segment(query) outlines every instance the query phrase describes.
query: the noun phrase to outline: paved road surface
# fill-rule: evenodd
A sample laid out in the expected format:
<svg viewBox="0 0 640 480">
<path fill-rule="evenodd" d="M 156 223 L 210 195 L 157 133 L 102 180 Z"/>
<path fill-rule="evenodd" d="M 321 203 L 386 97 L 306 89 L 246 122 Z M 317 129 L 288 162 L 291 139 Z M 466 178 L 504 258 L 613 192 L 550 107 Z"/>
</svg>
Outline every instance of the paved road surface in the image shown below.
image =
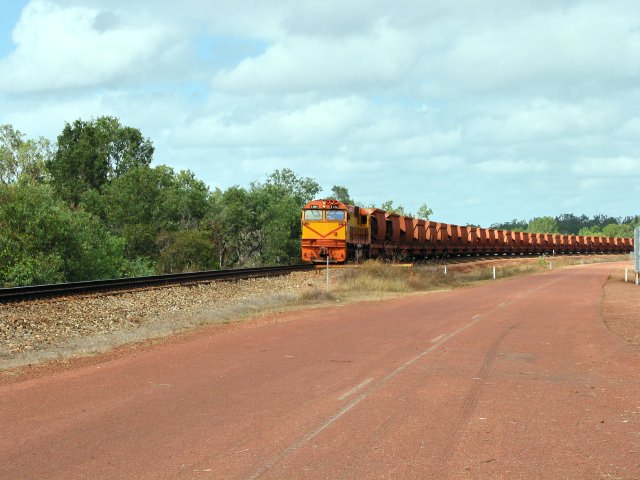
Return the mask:
<svg viewBox="0 0 640 480">
<path fill-rule="evenodd" d="M 0 387 L 0 479 L 91 479 L 95 478 L 248 479 L 395 479 L 640 478 L 640 353 L 606 329 L 600 316 L 601 289 L 611 266 L 597 265 L 559 271 L 463 290 L 284 315 L 291 321 L 242 327 L 144 351 L 124 358 Z"/>
</svg>

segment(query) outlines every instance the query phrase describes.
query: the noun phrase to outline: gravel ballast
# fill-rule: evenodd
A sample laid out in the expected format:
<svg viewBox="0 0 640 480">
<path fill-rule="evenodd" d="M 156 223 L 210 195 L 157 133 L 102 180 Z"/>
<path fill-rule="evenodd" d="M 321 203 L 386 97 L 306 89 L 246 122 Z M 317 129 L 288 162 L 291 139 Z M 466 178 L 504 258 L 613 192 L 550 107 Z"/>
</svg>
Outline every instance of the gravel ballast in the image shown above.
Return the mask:
<svg viewBox="0 0 640 480">
<path fill-rule="evenodd" d="M 148 289 L 116 294 L 98 294 L 0 305 L 0 368 L 56 358 L 75 353 L 80 354 L 101 351 L 118 344 L 166 335 L 174 331 L 195 325 L 230 321 L 230 317 L 242 317 L 249 313 L 286 303 L 305 290 L 324 288 L 324 277 L 317 272 L 295 272 L 282 276 Z"/>
</svg>

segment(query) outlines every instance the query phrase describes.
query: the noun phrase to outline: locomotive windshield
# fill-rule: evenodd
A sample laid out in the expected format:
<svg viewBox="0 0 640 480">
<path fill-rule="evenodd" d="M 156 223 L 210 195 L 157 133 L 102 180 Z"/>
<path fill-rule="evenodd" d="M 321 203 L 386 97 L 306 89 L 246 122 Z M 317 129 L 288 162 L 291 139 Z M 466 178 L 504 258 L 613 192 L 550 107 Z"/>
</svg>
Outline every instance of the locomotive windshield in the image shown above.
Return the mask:
<svg viewBox="0 0 640 480">
<path fill-rule="evenodd" d="M 345 216 L 345 212 L 342 210 L 327 210 L 326 215 L 327 220 L 334 220 L 332 221 L 339 220 L 344 220 Z"/>
<path fill-rule="evenodd" d="M 304 219 L 306 220 L 317 221 L 322 220 L 323 215 L 322 210 L 314 209 L 306 209 L 304 213 Z"/>
<path fill-rule="evenodd" d="M 339 221 L 345 219 L 345 210 L 332 210 L 310 209 L 304 209 L 304 220 L 313 221 Z"/>
</svg>

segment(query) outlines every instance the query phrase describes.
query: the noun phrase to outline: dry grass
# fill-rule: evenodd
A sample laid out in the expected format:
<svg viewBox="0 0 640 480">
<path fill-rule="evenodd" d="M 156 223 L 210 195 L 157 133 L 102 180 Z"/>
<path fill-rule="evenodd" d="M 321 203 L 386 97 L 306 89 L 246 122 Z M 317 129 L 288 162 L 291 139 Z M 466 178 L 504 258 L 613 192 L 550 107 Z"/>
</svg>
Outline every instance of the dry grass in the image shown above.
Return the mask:
<svg viewBox="0 0 640 480">
<path fill-rule="evenodd" d="M 491 279 L 493 275 L 492 267 L 479 265 L 467 266 L 447 266 L 447 274 L 444 273 L 444 266 L 418 266 L 411 268 L 392 268 L 381 262 L 369 262 L 364 264 L 359 268 L 347 271 L 339 280 L 335 288 L 336 292 L 344 294 L 349 292 L 394 293 L 404 293 L 457 288 L 472 283 Z M 497 269 L 498 278 L 533 272 L 537 270 L 532 265 L 516 265 Z"/>
<path fill-rule="evenodd" d="M 354 292 L 387 293 L 403 293 L 454 288 L 461 285 L 458 275 L 450 271 L 448 275 L 443 274 L 443 269 L 428 266 L 423 266 L 404 268 L 393 268 L 382 262 L 373 261 L 365 263 L 358 268 L 347 270 L 338 278 L 334 289 L 337 293 L 344 294 Z"/>
<path fill-rule="evenodd" d="M 378 261 L 366 262 L 358 268 L 346 270 L 338 277 L 333 290 L 336 294 L 343 295 L 358 292 L 383 293 L 393 293 L 397 294 L 458 288 L 467 285 L 493 279 L 493 268 L 496 267 L 496 279 L 500 279 L 542 272 L 546 270 L 591 263 L 627 260 L 627 255 L 619 256 L 559 257 L 515 257 L 499 257 L 489 260 L 476 260 L 470 258 L 468 263 L 453 263 L 447 266 L 447 274 L 444 273 L 444 263 L 427 263 L 411 267 L 391 268 L 389 264 Z"/>
</svg>

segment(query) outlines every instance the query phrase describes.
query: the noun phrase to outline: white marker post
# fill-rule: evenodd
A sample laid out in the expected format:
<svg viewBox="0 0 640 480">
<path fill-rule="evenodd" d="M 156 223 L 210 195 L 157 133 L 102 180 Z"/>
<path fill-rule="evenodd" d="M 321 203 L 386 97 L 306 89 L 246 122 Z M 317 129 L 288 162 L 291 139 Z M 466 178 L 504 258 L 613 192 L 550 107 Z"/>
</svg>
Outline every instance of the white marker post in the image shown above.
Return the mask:
<svg viewBox="0 0 640 480">
<path fill-rule="evenodd" d="M 444 274 L 447 275 L 447 267 L 445 264 L 444 269 Z"/>
<path fill-rule="evenodd" d="M 330 256 L 328 255 L 327 255 L 326 274 L 326 289 L 329 290 L 329 260 Z"/>
<path fill-rule="evenodd" d="M 640 262 L 640 226 L 636 226 L 634 230 L 634 246 L 635 264 L 634 268 L 636 275 L 636 280 L 635 282 L 637 287 L 639 284 Z"/>
<path fill-rule="evenodd" d="M 625 268 L 625 283 L 628 283 L 628 268 Z"/>
<path fill-rule="evenodd" d="M 493 270 L 493 279 L 496 280 L 496 268 L 494 265 Z"/>
</svg>

